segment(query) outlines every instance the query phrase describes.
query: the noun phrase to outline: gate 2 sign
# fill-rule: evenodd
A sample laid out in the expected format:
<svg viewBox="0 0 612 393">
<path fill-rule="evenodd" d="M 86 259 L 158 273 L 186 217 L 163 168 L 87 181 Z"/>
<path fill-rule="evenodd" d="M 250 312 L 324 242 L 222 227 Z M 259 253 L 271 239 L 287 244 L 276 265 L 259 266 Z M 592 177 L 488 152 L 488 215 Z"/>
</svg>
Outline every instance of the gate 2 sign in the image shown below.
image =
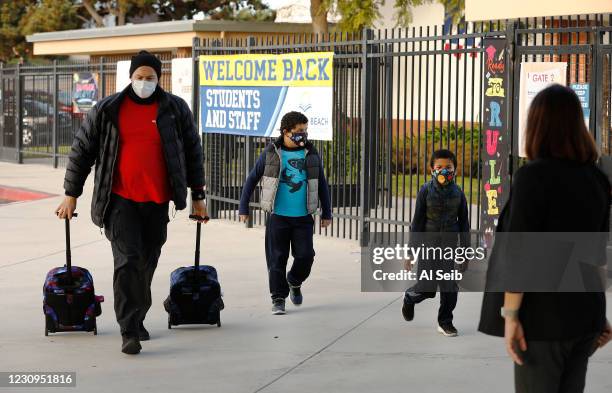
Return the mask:
<svg viewBox="0 0 612 393">
<path fill-rule="evenodd" d="M 265 54 L 245 54 L 239 55 L 199 56 L 200 115 L 203 132 L 269 137 L 279 135 L 280 121 L 283 115 L 290 111 L 298 111 L 304 113 L 309 119 L 308 129 L 309 139 L 332 140 L 333 76 L 333 52 L 314 52 L 277 55 Z"/>
</svg>

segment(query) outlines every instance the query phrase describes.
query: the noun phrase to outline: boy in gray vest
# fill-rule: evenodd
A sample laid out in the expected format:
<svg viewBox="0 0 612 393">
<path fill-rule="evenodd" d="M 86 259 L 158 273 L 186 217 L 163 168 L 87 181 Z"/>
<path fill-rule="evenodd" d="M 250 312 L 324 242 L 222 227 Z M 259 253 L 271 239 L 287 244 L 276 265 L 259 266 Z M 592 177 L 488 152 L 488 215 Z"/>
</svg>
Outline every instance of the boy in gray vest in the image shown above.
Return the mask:
<svg viewBox="0 0 612 393">
<path fill-rule="evenodd" d="M 261 180 L 261 191 L 260 206 L 266 212 L 271 213 L 266 225 L 265 247 L 269 279 L 269 286 L 273 304 L 272 313 L 276 315 L 285 314 L 285 299 L 289 295 L 293 305 L 300 306 L 303 300 L 301 285 L 309 276 L 314 259 L 313 238 L 314 217 L 320 199 L 322 208 L 321 227 L 328 227 L 331 223 L 331 205 L 328 186 L 321 159 L 316 149 L 307 139 L 308 118 L 300 112 L 288 112 L 281 120 L 281 134 L 279 138 L 268 145 L 260 156 L 245 182 L 241 196 L 239 211 L 241 221 L 247 221 L 249 217 L 249 200 L 257 183 Z M 290 248 L 294 259 L 293 265 L 287 274 L 286 269 Z"/>
</svg>

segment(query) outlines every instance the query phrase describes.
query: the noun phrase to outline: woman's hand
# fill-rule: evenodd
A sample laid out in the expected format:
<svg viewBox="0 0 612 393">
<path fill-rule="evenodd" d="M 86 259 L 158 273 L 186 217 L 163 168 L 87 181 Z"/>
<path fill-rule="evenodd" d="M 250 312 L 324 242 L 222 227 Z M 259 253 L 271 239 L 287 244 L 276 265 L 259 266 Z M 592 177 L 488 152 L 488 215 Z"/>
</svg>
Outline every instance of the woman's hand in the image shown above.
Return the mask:
<svg viewBox="0 0 612 393">
<path fill-rule="evenodd" d="M 517 348 L 524 352 L 527 350 L 527 345 L 522 325 L 518 318 L 506 317 L 505 320 L 505 340 L 507 352 L 515 363 L 522 366 L 523 362 L 518 353 Z"/>
<path fill-rule="evenodd" d="M 604 330 L 598 338 L 597 343 L 598 347 L 601 348 L 605 346 L 612 338 L 612 327 L 609 321 L 606 321 L 606 326 Z"/>
</svg>

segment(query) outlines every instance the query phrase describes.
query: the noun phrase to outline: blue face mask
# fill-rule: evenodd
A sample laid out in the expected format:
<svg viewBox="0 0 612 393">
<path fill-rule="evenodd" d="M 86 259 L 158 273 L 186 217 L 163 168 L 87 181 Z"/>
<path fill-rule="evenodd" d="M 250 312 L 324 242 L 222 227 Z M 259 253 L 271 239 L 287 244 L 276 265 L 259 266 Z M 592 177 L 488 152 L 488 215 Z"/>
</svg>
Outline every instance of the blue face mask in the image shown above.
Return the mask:
<svg viewBox="0 0 612 393">
<path fill-rule="evenodd" d="M 300 146 L 304 146 L 307 141 L 308 133 L 304 132 L 302 133 L 292 133 L 291 137 L 290 138 L 296 145 Z"/>
<path fill-rule="evenodd" d="M 433 177 L 439 184 L 443 186 L 449 184 L 453 181 L 454 177 L 454 171 L 445 168 L 441 169 L 437 169 L 432 172 Z"/>
</svg>

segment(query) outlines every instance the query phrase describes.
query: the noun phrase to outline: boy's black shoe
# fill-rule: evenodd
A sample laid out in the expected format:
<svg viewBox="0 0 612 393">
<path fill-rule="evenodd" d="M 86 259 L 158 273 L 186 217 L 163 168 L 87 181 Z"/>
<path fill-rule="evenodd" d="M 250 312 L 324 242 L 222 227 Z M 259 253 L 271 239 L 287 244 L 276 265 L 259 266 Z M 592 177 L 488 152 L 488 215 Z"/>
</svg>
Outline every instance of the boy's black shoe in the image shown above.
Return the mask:
<svg viewBox="0 0 612 393">
<path fill-rule="evenodd" d="M 443 324 L 438 326 L 438 332 L 442 334 L 447 337 L 454 337 L 458 335 L 457 329 L 454 327 L 452 323 L 447 323 L 449 324 Z"/>
<path fill-rule="evenodd" d="M 414 318 L 414 310 L 415 306 L 416 305 L 407 303 L 404 300 L 402 308 L 402 314 L 405 321 L 412 321 Z"/>
<path fill-rule="evenodd" d="M 141 322 L 139 326 L 139 330 L 138 334 L 139 338 L 139 341 L 146 341 L 150 340 L 150 335 L 149 333 L 144 326 L 142 322 Z"/>
<path fill-rule="evenodd" d="M 137 336 L 129 335 L 122 335 L 122 352 L 126 354 L 134 355 L 139 353 L 142 348 L 139 340 Z"/>
<path fill-rule="evenodd" d="M 292 303 L 296 306 L 300 306 L 302 304 L 303 300 L 303 296 L 301 292 L 301 287 L 299 286 L 291 286 L 290 284 L 290 299 Z"/>
<path fill-rule="evenodd" d="M 273 303 L 271 311 L 272 311 L 272 314 L 277 315 L 282 315 L 286 313 L 285 310 L 285 299 L 281 298 L 275 298 L 277 299 L 273 299 Z"/>
</svg>

